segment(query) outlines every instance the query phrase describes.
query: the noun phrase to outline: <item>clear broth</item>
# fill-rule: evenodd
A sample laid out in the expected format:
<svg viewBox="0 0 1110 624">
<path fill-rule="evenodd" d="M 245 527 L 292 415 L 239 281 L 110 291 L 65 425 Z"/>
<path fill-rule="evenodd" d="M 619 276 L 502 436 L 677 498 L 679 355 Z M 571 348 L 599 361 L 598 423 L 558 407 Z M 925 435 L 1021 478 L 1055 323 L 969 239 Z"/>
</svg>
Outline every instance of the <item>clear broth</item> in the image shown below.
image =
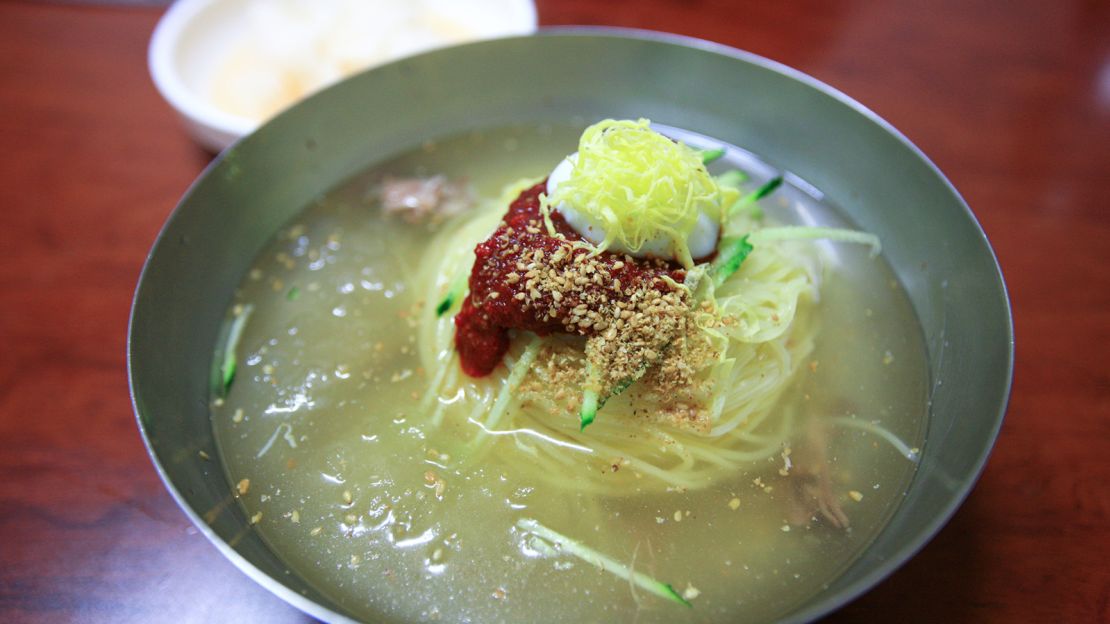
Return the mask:
<svg viewBox="0 0 1110 624">
<path fill-rule="evenodd" d="M 834 491 L 852 522 L 844 531 L 818 522 L 807 527 L 788 524 L 792 488 L 778 456 L 709 489 L 603 497 L 527 482 L 494 454 L 480 467 L 461 469 L 441 452 L 451 446 L 452 428 L 433 428 L 416 408 L 427 382 L 417 357 L 411 311 L 418 302 L 407 281 L 428 249 L 429 228 L 383 218 L 366 194 L 384 172 L 400 176 L 441 174 L 469 180 L 480 196 L 497 197 L 503 185 L 523 177 L 540 178 L 575 147 L 582 123 L 494 129 L 430 143 L 353 179 L 321 198 L 285 227 L 259 255 L 236 292 L 232 306 L 250 303 L 254 308 L 239 345 L 239 371 L 228 397 L 211 410 L 216 437 L 232 485 L 250 479 L 240 502 L 262 536 L 296 573 L 359 618 L 402 621 L 766 621 L 782 616 L 820 592 L 872 542 L 902 498 L 915 466 L 887 443 L 867 432 L 836 428 L 827 449 Z M 922 333 L 911 306 L 885 262 L 854 246 L 823 244 L 829 263 L 816 312 L 824 318 L 812 364 L 803 368 L 789 398 L 811 412 L 876 421 L 912 447 L 923 443 L 928 376 Z M 685 592 L 697 588 L 692 609 L 667 602 L 573 556 L 536 557 L 513 524 L 525 514 Z M 798 180 L 764 202 L 767 212 L 781 221 L 852 227 L 836 210 Z M 772 175 L 769 166 L 735 148 L 714 170 L 737 166 L 760 180 Z M 715 145 L 695 135 L 681 136 L 692 145 Z M 445 484 L 439 498 L 429 474 Z"/>
</svg>

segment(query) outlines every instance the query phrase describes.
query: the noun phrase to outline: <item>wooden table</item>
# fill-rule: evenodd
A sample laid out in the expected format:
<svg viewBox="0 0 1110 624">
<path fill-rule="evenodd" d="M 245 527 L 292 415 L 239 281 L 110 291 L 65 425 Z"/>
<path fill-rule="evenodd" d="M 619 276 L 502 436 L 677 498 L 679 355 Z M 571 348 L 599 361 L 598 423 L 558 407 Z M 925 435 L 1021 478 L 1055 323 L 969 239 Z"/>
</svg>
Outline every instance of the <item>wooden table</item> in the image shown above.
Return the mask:
<svg viewBox="0 0 1110 624">
<path fill-rule="evenodd" d="M 654 0 L 538 0 L 543 24 L 608 24 L 672 31 L 731 44 L 794 66 L 852 95 L 899 128 L 940 166 L 973 207 L 999 255 L 1014 303 L 1018 349 L 1014 388 L 1006 425 L 982 480 L 947 528 L 912 561 L 870 593 L 829 619 L 833 621 L 963 622 L 1110 621 L 1110 375 L 1106 364 L 1110 325 L 1110 3 L 1088 0 L 991 2 L 986 0 L 753 2 Z M 132 292 L 148 248 L 176 201 L 209 160 L 185 135 L 147 78 L 145 46 L 161 9 L 6 1 L 0 4 L 0 263 L 0 621 L 304 621 L 304 617 L 247 579 L 198 535 L 162 488 L 138 436 L 128 396 L 125 363 L 126 324 Z"/>
</svg>

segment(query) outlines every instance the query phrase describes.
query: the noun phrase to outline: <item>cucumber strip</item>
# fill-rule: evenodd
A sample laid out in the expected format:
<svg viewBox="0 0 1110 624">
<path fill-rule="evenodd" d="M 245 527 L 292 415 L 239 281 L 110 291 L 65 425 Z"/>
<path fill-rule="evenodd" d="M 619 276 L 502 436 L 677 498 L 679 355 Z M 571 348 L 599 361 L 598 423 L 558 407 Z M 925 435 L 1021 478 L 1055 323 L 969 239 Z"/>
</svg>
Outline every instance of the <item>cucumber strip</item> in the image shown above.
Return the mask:
<svg viewBox="0 0 1110 624">
<path fill-rule="evenodd" d="M 457 280 L 450 288 L 444 298 L 436 307 L 436 316 L 441 317 L 455 306 L 456 302 L 460 301 L 466 284 L 466 280 Z"/>
<path fill-rule="evenodd" d="M 597 411 L 603 407 L 608 400 L 620 394 L 645 375 L 653 362 L 646 362 L 631 376 L 617 383 L 609 393 L 603 397 L 595 388 L 601 385 L 600 375 L 594 366 L 587 361 L 586 370 L 587 382 L 583 394 L 582 406 L 580 410 L 580 431 L 584 431 L 585 427 L 594 422 Z"/>
<path fill-rule="evenodd" d="M 875 435 L 886 441 L 908 460 L 914 463 L 918 463 L 920 458 L 920 449 L 911 448 L 889 430 L 875 423 L 871 423 L 857 418 L 854 415 L 850 417 L 834 417 L 829 420 L 834 424 L 840 426 L 858 429 Z"/>
<path fill-rule="evenodd" d="M 594 366 L 587 361 L 587 384 L 583 392 L 582 406 L 580 410 L 580 431 L 584 431 L 585 427 L 594 422 L 598 410 L 602 408 L 609 399 L 621 393 L 644 375 L 648 369 L 648 364 L 644 365 L 632 376 L 616 384 L 608 395 L 602 397 L 595 388 L 599 386 L 601 382 Z"/>
<path fill-rule="evenodd" d="M 516 526 L 554 544 L 560 551 L 569 553 L 601 569 L 626 580 L 656 595 L 681 605 L 692 608 L 693 605 L 680 594 L 670 585 L 657 580 L 609 557 L 549 528 L 530 518 L 523 518 L 517 521 Z"/>
<path fill-rule="evenodd" d="M 747 179 L 747 175 L 740 170 L 732 169 L 716 177 L 716 182 L 719 186 L 731 188 L 735 189 L 739 189 L 740 185 Z"/>
<path fill-rule="evenodd" d="M 707 165 L 719 159 L 725 155 L 726 151 L 724 148 L 714 148 L 716 149 L 700 150 L 701 159 L 703 164 Z"/>
<path fill-rule="evenodd" d="M 853 230 L 835 228 L 800 226 L 785 226 L 781 227 L 768 228 L 751 233 L 747 237 L 752 244 L 758 244 L 777 241 L 826 239 L 841 242 L 845 242 L 869 245 L 871 249 L 871 257 L 877 256 L 881 251 L 881 243 L 878 237 L 870 233 Z"/>
<path fill-rule="evenodd" d="M 501 388 L 493 405 L 486 418 L 486 427 L 490 428 L 495 427 L 508 407 L 511 400 L 515 398 L 516 390 L 524 380 L 540 351 L 542 343 L 540 339 L 533 335 L 518 359 L 509 368 L 509 374 Z"/>
<path fill-rule="evenodd" d="M 728 216 L 732 216 L 738 213 L 746 207 L 751 206 L 750 211 L 753 218 L 762 218 L 762 211 L 755 203 L 771 194 L 783 183 L 783 176 L 777 176 L 766 183 L 754 191 L 738 199 L 728 210 Z"/>
<path fill-rule="evenodd" d="M 727 245 L 722 246 L 717 257 L 713 262 L 710 269 L 715 287 L 719 287 L 738 270 L 741 265 L 754 248 L 750 241 L 752 235 L 748 234 Z"/>
<path fill-rule="evenodd" d="M 238 315 L 226 323 L 226 337 L 223 343 L 222 354 L 218 360 L 216 379 L 216 391 L 219 396 L 223 397 L 227 395 L 234 380 L 237 369 L 237 360 L 236 351 L 244 328 L 253 310 L 253 305 L 247 304 L 242 307 Z"/>
<path fill-rule="evenodd" d="M 586 365 L 586 378 L 583 393 L 582 403 L 579 414 L 580 418 L 580 431 L 584 431 L 586 427 L 594 422 L 598 410 L 604 402 L 599 395 L 599 389 L 601 385 L 600 373 L 592 363 L 587 358 Z"/>
<path fill-rule="evenodd" d="M 599 396 L 597 391 L 587 387 L 583 393 L 582 405 L 580 411 L 580 431 L 584 431 L 586 427 L 594 422 L 599 405 Z"/>
<path fill-rule="evenodd" d="M 620 394 L 626 390 L 634 383 L 643 377 L 647 372 L 651 365 L 661 360 L 663 356 L 662 355 L 650 362 L 645 361 L 641 367 L 634 372 L 632 376 L 622 380 L 614 386 L 610 393 L 600 401 L 599 410 L 610 399 Z M 660 352 L 665 353 L 670 347 L 671 343 L 667 342 L 662 348 Z"/>
</svg>

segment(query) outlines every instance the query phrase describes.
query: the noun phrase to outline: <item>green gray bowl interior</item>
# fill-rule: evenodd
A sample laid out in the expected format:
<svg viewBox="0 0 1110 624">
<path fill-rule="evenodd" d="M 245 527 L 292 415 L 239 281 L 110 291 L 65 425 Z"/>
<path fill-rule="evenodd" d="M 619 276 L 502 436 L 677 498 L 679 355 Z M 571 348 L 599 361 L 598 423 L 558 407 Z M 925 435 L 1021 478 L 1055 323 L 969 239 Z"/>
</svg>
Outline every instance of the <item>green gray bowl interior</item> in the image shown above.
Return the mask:
<svg viewBox="0 0 1110 624">
<path fill-rule="evenodd" d="M 166 224 L 148 258 L 134 299 L 129 340 L 129 369 L 134 408 L 154 462 L 171 493 L 201 531 L 242 570 L 276 594 L 310 614 L 326 620 L 345 620 L 343 610 L 295 576 L 248 525 L 218 462 L 208 410 L 209 377 L 217 334 L 233 291 L 258 251 L 277 229 L 312 200 L 350 176 L 429 139 L 508 124 L 646 117 L 663 124 L 691 130 L 744 148 L 817 186 L 859 225 L 884 240 L 884 252 L 913 302 L 928 345 L 932 385 L 929 425 L 920 468 L 904 500 L 873 545 L 831 585 L 789 617 L 808 621 L 832 610 L 870 588 L 913 555 L 947 521 L 973 485 L 986 460 L 1004 415 L 1012 373 L 1013 335 L 1006 289 L 989 244 L 966 204 L 938 170 L 906 138 L 861 105 L 813 79 L 765 59 L 705 42 L 650 33 L 593 29 L 564 29 L 433 52 L 366 72 L 329 89 L 286 112 L 224 153 L 192 186 Z"/>
</svg>

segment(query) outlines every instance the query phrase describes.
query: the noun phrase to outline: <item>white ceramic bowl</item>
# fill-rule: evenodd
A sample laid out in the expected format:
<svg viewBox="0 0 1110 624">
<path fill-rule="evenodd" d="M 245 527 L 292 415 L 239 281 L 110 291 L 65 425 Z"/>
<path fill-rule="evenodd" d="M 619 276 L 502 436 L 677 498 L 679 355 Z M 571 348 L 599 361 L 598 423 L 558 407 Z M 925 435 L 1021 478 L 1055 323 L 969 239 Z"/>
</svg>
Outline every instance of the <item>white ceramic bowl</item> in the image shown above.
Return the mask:
<svg viewBox="0 0 1110 624">
<path fill-rule="evenodd" d="M 217 102 L 212 94 L 212 82 L 226 60 L 254 24 L 249 22 L 253 0 L 178 0 L 168 10 L 159 22 L 152 36 L 148 56 L 149 69 L 158 91 L 180 115 L 190 135 L 205 148 L 220 151 L 251 132 L 266 120 L 234 112 Z M 448 0 L 446 6 L 459 11 L 460 4 L 473 5 L 473 10 L 496 10 L 503 22 L 489 28 L 478 39 L 534 33 L 538 24 L 535 4 L 530 0 Z M 299 8 L 310 6 L 313 11 L 327 11 L 329 3 L 321 1 L 311 5 L 300 2 Z M 381 62 L 393 61 L 398 56 L 390 56 Z M 393 0 L 403 4 L 409 0 Z"/>
</svg>

